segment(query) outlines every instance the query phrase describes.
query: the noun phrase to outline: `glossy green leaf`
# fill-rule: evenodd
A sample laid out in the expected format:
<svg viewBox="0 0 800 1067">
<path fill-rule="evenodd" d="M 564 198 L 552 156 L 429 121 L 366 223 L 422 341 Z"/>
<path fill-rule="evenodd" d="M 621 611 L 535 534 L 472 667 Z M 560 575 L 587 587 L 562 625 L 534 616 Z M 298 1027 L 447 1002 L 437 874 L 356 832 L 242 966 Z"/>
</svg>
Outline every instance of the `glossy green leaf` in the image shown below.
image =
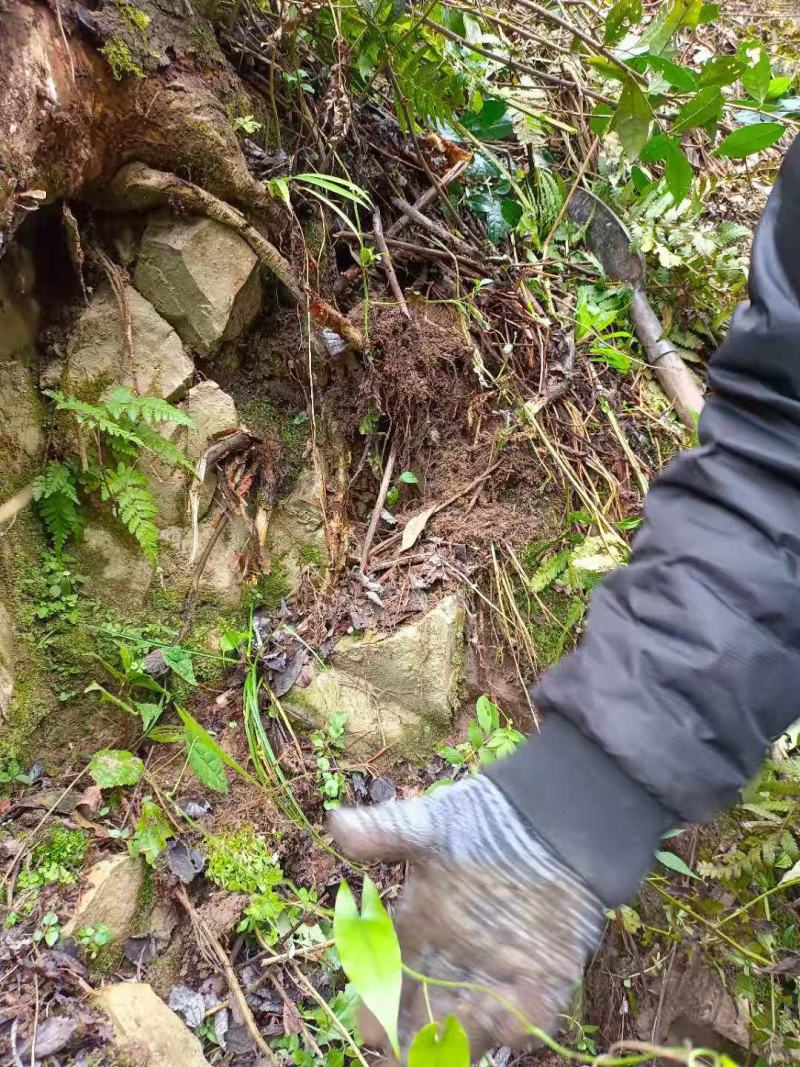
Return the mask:
<svg viewBox="0 0 800 1067">
<path fill-rule="evenodd" d="M 491 732 L 499 727 L 499 708 L 484 693 L 476 700 L 476 713 L 478 721 L 482 729 L 487 733 Z"/>
<path fill-rule="evenodd" d="M 662 865 L 675 872 L 692 878 L 697 879 L 698 877 L 679 856 L 670 851 L 656 851 L 655 857 Z"/>
<path fill-rule="evenodd" d="M 660 55 L 648 53 L 641 57 L 645 65 L 659 73 L 670 86 L 683 92 L 692 92 L 700 87 L 697 74 L 688 68 L 680 66 Z"/>
<path fill-rule="evenodd" d="M 724 56 L 711 59 L 704 64 L 699 75 L 699 88 L 714 86 L 726 86 L 734 83 L 739 77 L 743 69 L 743 64 L 737 56 Z"/>
<path fill-rule="evenodd" d="M 411 470 L 405 470 L 398 476 L 398 481 L 405 484 L 418 484 L 418 477 Z"/>
<path fill-rule="evenodd" d="M 462 115 L 461 124 L 476 137 L 485 141 L 506 139 L 514 134 L 514 127 L 512 116 L 505 101 L 497 99 L 484 99 L 481 111 L 477 113 L 468 111 Z"/>
<path fill-rule="evenodd" d="M 151 740 L 161 743 L 169 744 L 178 742 L 184 740 L 184 731 L 182 727 L 166 725 L 157 725 L 147 731 L 147 737 Z"/>
<path fill-rule="evenodd" d="M 202 736 L 206 745 L 213 750 L 222 762 L 252 784 L 259 785 L 258 780 L 250 774 L 235 760 L 226 752 L 216 742 L 193 716 L 182 707 L 177 706 L 178 713 L 184 725 L 187 734 L 192 730 L 194 736 Z"/>
<path fill-rule="evenodd" d="M 772 77 L 768 86 L 767 97 L 769 101 L 780 97 L 787 93 L 792 84 L 792 79 L 786 76 Z"/>
<path fill-rule="evenodd" d="M 454 1016 L 447 1016 L 442 1024 L 432 1022 L 421 1028 L 414 1037 L 408 1055 L 408 1067 L 470 1067 L 470 1051 L 468 1038 L 460 1022 Z"/>
<path fill-rule="evenodd" d="M 740 45 L 737 55 L 745 68 L 740 75 L 741 84 L 749 95 L 759 103 L 763 103 L 767 96 L 771 80 L 771 66 L 766 50 L 761 42 L 754 40 L 746 40 Z"/>
<path fill-rule="evenodd" d="M 604 33 L 604 43 L 609 44 L 616 44 L 632 26 L 640 22 L 642 17 L 642 0 L 616 0 L 606 17 Z"/>
<path fill-rule="evenodd" d="M 398 1020 L 402 979 L 400 947 L 393 924 L 380 899 L 377 888 L 369 877 L 365 875 L 362 892 L 362 906 L 360 914 L 352 891 L 346 882 L 341 882 L 336 898 L 333 929 L 336 947 L 343 969 L 364 1003 L 385 1030 L 395 1054 L 399 1057 Z"/>
<path fill-rule="evenodd" d="M 628 156 L 635 160 L 648 139 L 652 114 L 652 109 L 641 89 L 632 79 L 628 79 L 624 84 L 611 125 L 618 135 Z"/>
<path fill-rule="evenodd" d="M 644 162 L 664 161 L 665 166 L 664 177 L 668 189 L 676 205 L 682 202 L 690 190 L 693 173 L 692 168 L 680 145 L 679 139 L 669 137 L 663 134 L 656 134 L 642 150 L 641 157 Z"/>
<path fill-rule="evenodd" d="M 715 151 L 716 155 L 728 158 L 743 158 L 761 151 L 776 143 L 786 131 L 786 127 L 783 123 L 775 122 L 760 122 L 755 124 L 741 127 L 724 138 Z"/>
<path fill-rule="evenodd" d="M 702 6 L 697 0 L 671 0 L 671 2 L 659 6 L 658 13 L 641 36 L 638 43 L 640 47 L 645 46 L 650 52 L 659 53 L 663 51 L 675 33 L 684 26 L 689 25 L 693 18 L 697 19 L 701 18 Z"/>
<path fill-rule="evenodd" d="M 722 110 L 723 100 L 721 91 L 718 86 L 709 86 L 702 89 L 682 106 L 673 125 L 673 131 L 677 133 L 691 129 L 719 119 Z"/>
<path fill-rule="evenodd" d="M 94 781 L 101 789 L 136 785 L 142 776 L 144 765 L 142 760 L 126 750 L 114 750 L 104 749 L 95 753 L 89 765 L 89 772 Z"/>
</svg>

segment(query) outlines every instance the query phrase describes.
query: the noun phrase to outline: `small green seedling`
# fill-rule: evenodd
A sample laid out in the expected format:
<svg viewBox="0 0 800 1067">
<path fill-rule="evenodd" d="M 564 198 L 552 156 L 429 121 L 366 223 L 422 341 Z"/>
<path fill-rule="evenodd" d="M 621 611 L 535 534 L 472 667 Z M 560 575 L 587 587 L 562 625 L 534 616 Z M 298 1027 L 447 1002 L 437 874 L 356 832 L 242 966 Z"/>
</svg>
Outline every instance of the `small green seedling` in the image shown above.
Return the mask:
<svg viewBox="0 0 800 1067">
<path fill-rule="evenodd" d="M 344 747 L 344 731 L 347 718 L 347 713 L 333 713 L 329 721 L 327 731 L 318 730 L 313 732 L 310 739 L 315 753 L 315 761 L 317 768 L 318 785 L 323 796 L 325 809 L 330 810 L 339 806 L 345 787 L 345 779 L 340 771 L 332 769 L 331 753 Z"/>
<path fill-rule="evenodd" d="M 503 716 L 504 723 L 501 727 L 501 711 L 486 695 L 482 695 L 476 703 L 476 717 L 468 723 L 467 740 L 455 746 L 440 745 L 437 753 L 453 767 L 469 766 L 474 772 L 479 766 L 510 755 L 524 739 L 524 735 L 513 726 L 507 717 Z"/>
<path fill-rule="evenodd" d="M 77 939 L 86 951 L 90 960 L 96 960 L 101 950 L 111 942 L 111 932 L 109 928 L 106 924 L 96 924 L 87 926 L 80 929 L 77 934 Z"/>
<path fill-rule="evenodd" d="M 43 940 L 48 947 L 53 947 L 59 939 L 61 934 L 61 926 L 57 915 L 53 912 L 48 912 L 43 915 L 40 926 L 36 928 L 33 934 L 33 939 L 36 944 Z"/>
<path fill-rule="evenodd" d="M 404 470 L 398 477 L 387 493 L 386 502 L 389 507 L 395 506 L 399 502 L 401 490 L 400 486 L 404 484 L 413 485 L 417 485 L 419 480 L 415 473 L 409 470 Z"/>
</svg>

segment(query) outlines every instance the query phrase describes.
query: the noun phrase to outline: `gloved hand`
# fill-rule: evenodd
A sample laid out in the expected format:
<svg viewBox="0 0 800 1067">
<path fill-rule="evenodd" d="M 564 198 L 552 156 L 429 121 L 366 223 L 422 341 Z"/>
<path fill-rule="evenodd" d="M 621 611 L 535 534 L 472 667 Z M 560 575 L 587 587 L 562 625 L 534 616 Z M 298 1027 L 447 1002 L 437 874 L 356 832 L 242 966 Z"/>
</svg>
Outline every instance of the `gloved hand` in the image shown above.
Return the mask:
<svg viewBox="0 0 800 1067">
<path fill-rule="evenodd" d="M 538 1028 L 552 1030 L 558 1012 L 564 1009 L 587 957 L 599 940 L 604 905 L 524 822 L 490 779 L 481 776 L 443 788 L 424 798 L 372 807 L 339 809 L 331 817 L 331 830 L 345 853 L 364 861 L 410 861 L 411 869 L 395 919 L 404 964 L 427 976 L 489 987 L 510 1002 Z M 435 1020 L 456 1015 L 469 1036 L 473 1061 L 496 1045 L 521 1046 L 529 1041 L 524 1024 L 496 1001 L 481 992 L 427 987 Z M 400 1045 L 405 1055 L 416 1031 L 429 1021 L 422 984 L 404 975 L 399 1024 Z M 375 1043 L 375 1036 L 365 1032 L 368 1043 Z"/>
</svg>

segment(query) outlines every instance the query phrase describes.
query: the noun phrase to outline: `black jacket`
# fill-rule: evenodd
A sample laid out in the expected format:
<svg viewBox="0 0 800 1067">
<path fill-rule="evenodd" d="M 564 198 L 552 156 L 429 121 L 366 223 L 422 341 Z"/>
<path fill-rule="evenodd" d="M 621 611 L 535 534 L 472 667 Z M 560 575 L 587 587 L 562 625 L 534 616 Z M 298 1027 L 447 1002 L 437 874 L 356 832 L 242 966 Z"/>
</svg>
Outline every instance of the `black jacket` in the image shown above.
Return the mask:
<svg viewBox="0 0 800 1067">
<path fill-rule="evenodd" d="M 790 147 L 756 232 L 751 259 L 749 299 L 737 308 L 727 336 L 710 364 L 711 392 L 699 423 L 700 445 L 672 461 L 650 491 L 630 564 L 612 573 L 594 593 L 581 647 L 545 675 L 533 695 L 546 720 L 539 737 L 488 772 L 532 825 L 611 907 L 630 896 L 650 865 L 662 832 L 685 821 L 705 821 L 734 800 L 739 787 L 758 769 L 771 740 L 800 713 L 800 138 Z"/>
</svg>

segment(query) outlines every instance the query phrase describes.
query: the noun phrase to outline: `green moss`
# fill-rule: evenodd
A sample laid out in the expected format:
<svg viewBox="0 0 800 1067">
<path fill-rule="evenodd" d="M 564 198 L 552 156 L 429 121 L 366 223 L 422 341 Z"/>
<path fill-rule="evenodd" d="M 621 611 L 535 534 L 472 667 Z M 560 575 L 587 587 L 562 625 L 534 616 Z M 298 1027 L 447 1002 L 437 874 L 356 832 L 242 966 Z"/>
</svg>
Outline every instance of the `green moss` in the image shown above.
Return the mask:
<svg viewBox="0 0 800 1067">
<path fill-rule="evenodd" d="M 298 550 L 298 559 L 302 565 L 312 566 L 320 570 L 324 569 L 326 565 L 325 560 L 322 553 L 318 547 L 312 544 L 306 544 L 300 546 Z"/>
<path fill-rule="evenodd" d="M 550 665 L 560 658 L 564 650 L 565 641 L 572 619 L 574 596 L 560 592 L 551 586 L 538 595 L 545 610 L 536 611 L 530 621 L 529 630 L 535 644 L 539 666 L 543 668 Z"/>
<path fill-rule="evenodd" d="M 111 69 L 113 77 L 120 82 L 125 76 L 131 75 L 137 78 L 145 78 L 145 73 L 141 65 L 135 62 L 128 46 L 122 38 L 115 35 L 98 51 L 105 58 Z"/>
<path fill-rule="evenodd" d="M 29 867 L 21 871 L 18 880 L 18 887 L 22 889 L 34 889 L 49 884 L 56 883 L 64 885 L 73 884 L 77 879 L 77 875 L 83 865 L 89 846 L 89 837 L 84 831 L 54 825 L 46 839 L 33 848 Z"/>
<path fill-rule="evenodd" d="M 273 556 L 269 573 L 261 576 L 256 584 L 250 591 L 245 599 L 245 605 L 248 610 L 263 606 L 268 612 L 273 613 L 279 611 L 282 601 L 289 598 L 292 593 L 292 586 L 285 566 L 278 557 Z"/>
<path fill-rule="evenodd" d="M 282 446 L 281 464 L 289 477 L 296 477 L 303 465 L 303 457 L 309 437 L 309 423 L 304 410 L 288 414 L 282 414 L 268 397 L 257 396 L 241 399 L 235 397 L 242 422 L 250 428 L 254 434 L 268 439 L 279 440 Z"/>
<path fill-rule="evenodd" d="M 137 901 L 137 911 L 138 915 L 137 922 L 135 929 L 139 930 L 147 925 L 149 921 L 149 916 L 153 905 L 154 893 L 153 871 L 148 865 L 145 870 Z"/>
</svg>

